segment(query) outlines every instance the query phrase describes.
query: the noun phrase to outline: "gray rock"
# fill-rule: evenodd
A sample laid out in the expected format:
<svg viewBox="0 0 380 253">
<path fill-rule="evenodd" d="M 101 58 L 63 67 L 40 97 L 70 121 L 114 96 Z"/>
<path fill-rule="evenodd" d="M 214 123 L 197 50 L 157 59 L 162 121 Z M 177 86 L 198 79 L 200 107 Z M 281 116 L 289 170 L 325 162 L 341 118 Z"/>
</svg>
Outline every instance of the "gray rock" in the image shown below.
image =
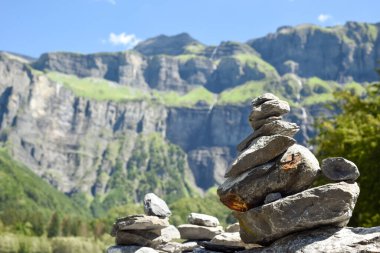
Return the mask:
<svg viewBox="0 0 380 253">
<path fill-rule="evenodd" d="M 360 191 L 356 183 L 351 184 L 344 182 L 329 184 L 309 189 L 274 202 L 255 208 L 251 209 L 246 212 L 234 212 L 235 217 L 238 219 L 241 226 L 240 233 L 242 240 L 246 243 L 256 243 L 266 245 L 289 234 L 328 225 L 342 227 L 346 225 L 350 218 Z"/>
<path fill-rule="evenodd" d="M 118 218 L 115 223 L 113 227 L 117 230 L 115 231 L 122 230 L 142 230 L 161 229 L 169 226 L 169 224 L 168 219 L 165 219 L 154 216 L 138 215 L 131 215 L 122 218 Z"/>
<path fill-rule="evenodd" d="M 195 248 L 199 246 L 198 245 L 196 241 L 188 241 L 181 244 L 181 252 L 186 252 L 191 251 Z"/>
<path fill-rule="evenodd" d="M 133 246 L 122 246 L 116 245 L 118 246 L 113 246 L 109 247 L 106 251 L 106 253 L 157 253 L 159 252 L 149 247 Z"/>
<path fill-rule="evenodd" d="M 195 240 L 210 240 L 215 236 L 224 232 L 223 227 L 219 226 L 215 227 L 208 227 L 189 224 L 178 225 L 178 230 L 180 231 L 181 237 L 182 239 Z"/>
<path fill-rule="evenodd" d="M 277 120 L 281 120 L 283 118 L 280 116 L 272 116 L 270 117 L 258 120 L 252 121 L 250 119 L 250 124 L 253 129 L 256 130 L 260 128 L 262 126 L 269 123 Z"/>
<path fill-rule="evenodd" d="M 167 244 L 163 244 L 156 247 L 156 249 L 162 252 L 174 253 L 178 253 L 182 252 L 181 243 L 175 242 L 168 242 Z"/>
<path fill-rule="evenodd" d="M 238 222 L 227 226 L 226 231 L 227 232 L 231 233 L 235 232 L 239 232 L 240 230 L 240 226 Z"/>
<path fill-rule="evenodd" d="M 310 186 L 319 174 L 320 170 L 318 161 L 312 153 L 306 148 L 300 145 L 296 144 L 287 149 L 287 151 L 272 162 L 251 169 L 236 177 L 230 177 L 218 188 L 217 192 L 222 202 L 228 207 L 233 210 L 240 211 L 246 211 L 251 208 L 255 207 L 264 203 L 264 199 L 269 193 L 278 192 L 285 196 L 296 193 L 305 189 Z"/>
<path fill-rule="evenodd" d="M 207 250 L 217 252 L 222 252 L 233 253 L 237 251 L 240 251 L 245 250 L 245 247 L 240 246 L 224 245 L 217 244 L 207 241 L 201 241 L 197 244 L 203 247 Z"/>
<path fill-rule="evenodd" d="M 241 152 L 242 151 L 250 145 L 253 140 L 259 137 L 264 136 L 276 135 L 277 134 L 292 137 L 299 131 L 299 127 L 295 123 L 291 123 L 281 120 L 276 120 L 265 124 L 255 131 L 244 140 L 237 146 L 237 150 Z"/>
<path fill-rule="evenodd" d="M 188 217 L 187 219 L 189 223 L 195 225 L 211 227 L 216 227 L 220 225 L 219 220 L 215 217 L 209 215 L 197 213 L 191 213 Z"/>
<path fill-rule="evenodd" d="M 278 97 L 271 93 L 266 93 L 262 95 L 253 99 L 251 102 L 251 105 L 254 107 L 256 107 L 264 103 L 265 102 L 272 100 L 281 100 Z"/>
<path fill-rule="evenodd" d="M 347 253 L 368 252 L 380 252 L 380 227 L 364 228 L 359 227 L 355 228 L 348 227 L 344 228 L 326 227 L 317 229 L 291 235 L 282 238 L 272 244 L 270 247 L 258 248 L 247 251 L 244 253 L 275 253 L 292 252 L 296 253 L 313 252 L 320 252 L 339 253 L 343 252 Z"/>
<path fill-rule="evenodd" d="M 158 216 L 163 218 L 171 216 L 171 212 L 165 201 L 163 200 L 153 193 L 149 193 L 145 195 L 144 200 L 144 210 L 146 215 Z"/>
<path fill-rule="evenodd" d="M 256 244 L 247 244 L 242 241 L 240 236 L 239 232 L 234 232 L 232 233 L 226 232 L 215 236 L 210 242 L 216 245 L 227 246 L 237 247 L 241 247 L 247 249 L 259 246 Z"/>
<path fill-rule="evenodd" d="M 282 115 L 287 113 L 290 111 L 290 107 L 288 103 L 286 101 L 278 100 L 270 100 L 268 101 L 263 103 L 258 106 L 254 107 L 253 106 L 252 112 L 251 112 L 249 117 L 249 121 L 254 121 L 263 119 L 274 116 L 282 116 Z"/>
<path fill-rule="evenodd" d="M 181 237 L 179 230 L 175 227 L 175 226 L 171 225 L 165 228 L 161 229 L 161 236 L 165 238 L 166 241 L 171 241 L 176 239 L 180 239 Z"/>
<path fill-rule="evenodd" d="M 282 197 L 281 193 L 275 192 L 277 193 L 271 193 L 266 196 L 264 202 L 266 204 L 273 202 L 282 198 Z"/>
<path fill-rule="evenodd" d="M 340 157 L 335 157 L 331 158 L 323 159 L 321 168 L 324 175 L 328 178 L 334 181 L 346 181 L 344 180 L 355 181 L 360 175 L 360 173 L 356 165 L 352 162 L 344 158 Z"/>
<path fill-rule="evenodd" d="M 169 238 L 168 238 L 161 236 L 161 231 L 159 230 L 119 230 L 116 234 L 115 243 L 118 245 L 132 245 L 145 246 L 154 248 L 161 244 L 164 244 L 170 242 Z"/>
<path fill-rule="evenodd" d="M 230 168 L 226 172 L 225 177 L 229 177 L 236 176 L 252 168 L 265 163 L 275 158 L 288 149 L 292 145 L 296 142 L 294 139 L 286 136 L 278 135 L 274 135 L 272 136 L 263 136 L 256 139 L 252 142 L 250 146 L 239 155 L 232 164 Z"/>
</svg>

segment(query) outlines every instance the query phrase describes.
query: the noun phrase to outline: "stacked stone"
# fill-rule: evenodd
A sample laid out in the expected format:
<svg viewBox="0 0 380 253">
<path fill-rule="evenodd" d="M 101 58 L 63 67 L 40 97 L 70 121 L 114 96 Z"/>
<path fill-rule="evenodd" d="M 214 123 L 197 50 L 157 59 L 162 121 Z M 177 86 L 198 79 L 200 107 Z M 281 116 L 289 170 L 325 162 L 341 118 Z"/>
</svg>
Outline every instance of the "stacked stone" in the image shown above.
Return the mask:
<svg viewBox="0 0 380 253">
<path fill-rule="evenodd" d="M 187 219 L 189 224 L 183 224 L 178 226 L 179 231 L 182 239 L 193 241 L 204 240 L 212 240 L 215 236 L 220 234 L 224 232 L 223 226 L 220 226 L 219 220 L 215 217 L 209 215 L 197 213 L 191 213 Z"/>
<path fill-rule="evenodd" d="M 237 148 L 240 153 L 225 174 L 226 180 L 218 189 L 220 200 L 228 207 L 233 210 L 235 217 L 239 220 L 241 239 L 246 243 L 255 243 L 266 245 L 291 233 L 312 229 L 327 225 L 342 227 L 347 224 L 352 214 L 359 192 L 357 184 L 353 182 L 358 177 L 358 171 L 347 160 L 337 159 L 329 159 L 324 161 L 322 169 L 329 178 L 337 182 L 309 189 L 321 171 L 317 158 L 306 148 L 297 144 L 293 137 L 299 130 L 298 125 L 282 120 L 282 116 L 290 111 L 289 104 L 270 93 L 267 93 L 253 100 L 249 120 L 254 132 L 239 144 Z"/>
<path fill-rule="evenodd" d="M 180 237 L 179 231 L 173 226 L 169 224 L 168 218 L 171 214 L 170 210 L 165 202 L 153 193 L 150 193 L 144 196 L 144 208 L 145 214 L 130 215 L 122 218 L 118 218 L 114 224 L 111 235 L 117 238 L 115 240 L 117 246 L 112 247 L 107 250 L 108 253 L 129 252 L 154 252 L 158 252 L 153 249 L 160 249 L 166 247 L 164 246 L 174 239 L 179 239 Z"/>
</svg>

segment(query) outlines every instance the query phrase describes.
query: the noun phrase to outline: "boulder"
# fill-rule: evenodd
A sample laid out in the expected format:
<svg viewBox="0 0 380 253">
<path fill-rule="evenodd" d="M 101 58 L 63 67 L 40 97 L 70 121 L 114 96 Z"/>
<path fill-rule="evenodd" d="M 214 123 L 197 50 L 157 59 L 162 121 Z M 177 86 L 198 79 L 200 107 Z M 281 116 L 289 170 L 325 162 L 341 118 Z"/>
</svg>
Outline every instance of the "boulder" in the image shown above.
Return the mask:
<svg viewBox="0 0 380 253">
<path fill-rule="evenodd" d="M 326 227 L 290 235 L 275 241 L 270 247 L 256 248 L 244 252 L 246 253 L 275 253 L 292 252 L 296 253 L 313 252 L 320 252 L 339 253 L 343 252 L 347 253 L 368 252 L 380 252 L 380 225 L 379 227 L 365 228 L 360 227 L 356 228 L 346 227 L 347 228 Z"/>
<path fill-rule="evenodd" d="M 112 231 L 111 235 L 115 235 L 116 231 L 121 230 L 142 230 L 161 229 L 169 226 L 169 224 L 168 219 L 165 219 L 154 216 L 138 215 L 131 215 L 126 217 L 118 218 L 116 221 L 113 228 L 113 233 Z"/>
<path fill-rule="evenodd" d="M 282 197 L 281 193 L 275 192 L 277 193 L 271 193 L 266 196 L 264 202 L 264 204 L 267 204 L 273 202 L 282 198 Z"/>
<path fill-rule="evenodd" d="M 258 106 L 268 101 L 273 100 L 281 100 L 278 97 L 271 93 L 266 93 L 262 95 L 256 98 L 255 98 L 251 101 L 251 105 L 254 107 Z"/>
<path fill-rule="evenodd" d="M 249 146 L 253 140 L 259 137 L 264 136 L 276 135 L 277 134 L 292 137 L 299 131 L 299 129 L 298 125 L 294 123 L 290 123 L 282 120 L 275 120 L 265 124 L 255 131 L 245 139 L 237 146 L 237 151 L 241 152 Z"/>
<path fill-rule="evenodd" d="M 227 232 L 231 233 L 235 232 L 239 232 L 240 230 L 240 226 L 238 222 L 227 226 L 226 231 Z"/>
<path fill-rule="evenodd" d="M 236 176 L 248 170 L 257 166 L 265 163 L 275 158 L 285 151 L 296 142 L 294 139 L 286 136 L 280 135 L 274 135 L 272 136 L 263 136 L 256 139 L 251 143 L 249 147 L 240 154 L 234 161 L 230 167 L 226 172 L 225 177 L 231 177 Z"/>
<path fill-rule="evenodd" d="M 272 162 L 251 169 L 236 177 L 230 177 L 218 188 L 217 192 L 221 201 L 230 209 L 243 212 L 249 209 L 257 206 L 263 204 L 265 199 L 268 194 L 277 192 L 284 196 L 299 192 L 309 187 L 319 175 L 320 170 L 318 161 L 312 153 L 306 148 L 300 145 L 296 144 L 289 148 L 285 153 Z"/>
<path fill-rule="evenodd" d="M 177 227 L 180 232 L 181 236 L 182 239 L 195 240 L 210 240 L 215 236 L 224 232 L 223 227 L 219 226 L 215 227 L 208 227 L 189 224 L 184 224 Z"/>
<path fill-rule="evenodd" d="M 251 127 L 255 130 L 259 129 L 260 127 L 264 125 L 277 120 L 281 120 L 283 118 L 280 116 L 272 116 L 270 117 L 258 120 L 252 121 L 250 121 L 250 123 Z"/>
<path fill-rule="evenodd" d="M 249 121 L 252 122 L 254 121 L 263 119 L 274 116 L 281 116 L 289 112 L 290 108 L 289 104 L 285 101 L 279 100 L 270 100 L 263 103 L 258 106 L 254 106 L 249 116 Z"/>
<path fill-rule="evenodd" d="M 211 227 L 215 227 L 219 226 L 219 220 L 215 217 L 209 215 L 197 213 L 191 213 L 187 218 L 189 223 L 195 225 Z"/>
<path fill-rule="evenodd" d="M 117 245 L 119 246 L 113 246 L 109 247 L 106 251 L 106 253 L 157 253 L 159 252 L 153 249 L 153 248 L 137 246 L 123 246 Z"/>
<path fill-rule="evenodd" d="M 265 205 L 251 209 L 246 212 L 234 212 L 235 217 L 238 219 L 241 227 L 240 232 L 240 236 L 245 243 L 256 243 L 266 245 L 289 234 L 328 225 L 342 227 L 346 225 L 350 218 L 360 191 L 358 185 L 355 183 L 340 182 L 312 188 Z"/>
<path fill-rule="evenodd" d="M 146 215 L 158 216 L 163 218 L 171 216 L 171 212 L 166 203 L 166 202 L 153 193 L 149 193 L 145 195 L 144 200 L 144 210 Z"/>
<path fill-rule="evenodd" d="M 360 175 L 359 171 L 356 165 L 352 162 L 344 158 L 340 157 L 333 157 L 331 158 L 323 159 L 321 168 L 324 175 L 329 179 L 335 181 L 355 181 Z"/>
</svg>

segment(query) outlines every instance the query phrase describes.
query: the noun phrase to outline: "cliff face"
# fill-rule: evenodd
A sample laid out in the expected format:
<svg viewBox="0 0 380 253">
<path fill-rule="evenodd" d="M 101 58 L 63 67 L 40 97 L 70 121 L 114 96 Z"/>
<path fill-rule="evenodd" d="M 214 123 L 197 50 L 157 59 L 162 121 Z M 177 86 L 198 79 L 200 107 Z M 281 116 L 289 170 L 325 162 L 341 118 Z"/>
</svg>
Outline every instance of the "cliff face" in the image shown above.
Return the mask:
<svg viewBox="0 0 380 253">
<path fill-rule="evenodd" d="M 271 64 L 282 74 L 290 71 L 292 65 L 295 73 L 302 77 L 306 77 L 317 76 L 323 79 L 343 82 L 352 79 L 359 82 L 378 80 L 378 77 L 373 70 L 378 66 L 377 62 L 380 57 L 380 36 L 379 38 L 380 24 L 369 24 L 353 22 L 348 22 L 343 26 L 339 26 L 327 28 L 323 28 L 311 25 L 304 25 L 296 27 L 283 27 L 278 29 L 276 33 L 270 34 L 262 38 L 252 40 L 247 43 L 260 53 L 263 58 Z"/>
<path fill-rule="evenodd" d="M 252 131 L 247 123 L 250 99 L 266 91 L 272 92 L 292 102 L 291 120 L 302 126 L 296 139 L 305 146 L 309 137 L 314 134 L 312 126 L 313 116 L 325 113 L 323 103 L 331 102 L 333 89 L 344 86 L 333 81 L 353 78 L 362 81 L 372 81 L 376 75 L 369 71 L 375 64 L 379 46 L 377 33 L 371 32 L 371 37 L 351 23 L 343 27 L 323 29 L 305 28 L 282 28 L 275 34 L 248 42 L 254 49 L 246 44 L 225 41 L 218 46 L 205 46 L 185 34 L 172 37 L 161 37 L 150 39 L 129 52 L 84 55 L 69 53 L 46 53 L 32 64 L 0 52 L 0 141 L 7 145 L 13 156 L 60 190 L 70 195 L 81 193 L 93 196 L 106 207 L 119 203 L 139 201 L 146 191 L 154 191 L 173 199 L 194 194 L 196 188 L 207 189 L 223 181 L 224 172 L 235 155 L 235 146 Z M 52 78 L 51 71 L 68 74 L 73 83 L 69 85 L 61 80 Z M 122 91 L 123 87 L 130 89 L 127 98 L 116 100 L 111 97 Z M 93 95 L 95 89 L 101 86 L 100 96 Z M 374 25 L 363 25 L 373 32 Z M 350 46 L 353 51 L 343 49 Z M 355 57 L 359 57 L 361 62 L 357 62 Z M 129 192 L 127 197 L 121 192 Z"/>
</svg>

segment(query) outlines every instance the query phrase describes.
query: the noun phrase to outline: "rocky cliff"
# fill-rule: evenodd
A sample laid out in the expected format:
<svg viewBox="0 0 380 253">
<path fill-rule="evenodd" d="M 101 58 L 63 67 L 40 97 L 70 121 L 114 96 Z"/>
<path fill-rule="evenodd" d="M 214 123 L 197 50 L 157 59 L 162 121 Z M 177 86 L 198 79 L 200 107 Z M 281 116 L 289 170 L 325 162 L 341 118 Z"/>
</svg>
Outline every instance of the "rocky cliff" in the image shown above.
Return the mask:
<svg viewBox="0 0 380 253">
<path fill-rule="evenodd" d="M 251 98 L 265 91 L 272 92 L 291 101 L 292 112 L 288 117 L 302 127 L 295 139 L 304 144 L 313 133 L 311 117 L 326 112 L 321 105 L 332 100 L 332 92 L 345 86 L 362 89 L 359 83 L 337 83 L 351 78 L 361 81 L 373 81 L 376 75 L 370 71 L 374 68 L 379 46 L 378 25 L 357 24 L 348 23 L 344 27 L 326 28 L 305 27 L 281 28 L 274 34 L 245 43 L 224 42 L 217 46 L 205 46 L 184 33 L 174 37 L 160 36 L 143 42 L 131 51 L 115 53 L 103 53 L 87 55 L 68 53 L 47 53 L 31 64 L 13 55 L 0 53 L 0 140 L 10 151 L 13 157 L 25 164 L 37 174 L 62 191 L 70 195 L 83 194 L 94 197 L 100 206 L 110 207 L 114 204 L 139 201 L 145 192 L 153 191 L 170 199 L 191 195 L 201 189 L 207 189 L 222 182 L 224 172 L 236 152 L 235 147 L 251 130 L 246 122 Z M 355 52 L 366 45 L 371 49 L 369 55 L 362 54 L 366 61 L 357 61 L 341 51 L 346 45 L 346 37 L 355 38 L 356 44 L 349 43 Z M 285 60 L 292 71 L 281 68 Z M 121 194 L 126 191 L 131 193 L 128 197 Z M 280 45 L 286 45 L 286 50 L 280 49 Z M 334 30 L 344 30 L 344 35 Z M 341 55 L 334 58 L 333 53 Z M 301 38 L 301 44 L 295 42 Z M 358 32 L 359 26 L 364 28 Z"/>
</svg>

